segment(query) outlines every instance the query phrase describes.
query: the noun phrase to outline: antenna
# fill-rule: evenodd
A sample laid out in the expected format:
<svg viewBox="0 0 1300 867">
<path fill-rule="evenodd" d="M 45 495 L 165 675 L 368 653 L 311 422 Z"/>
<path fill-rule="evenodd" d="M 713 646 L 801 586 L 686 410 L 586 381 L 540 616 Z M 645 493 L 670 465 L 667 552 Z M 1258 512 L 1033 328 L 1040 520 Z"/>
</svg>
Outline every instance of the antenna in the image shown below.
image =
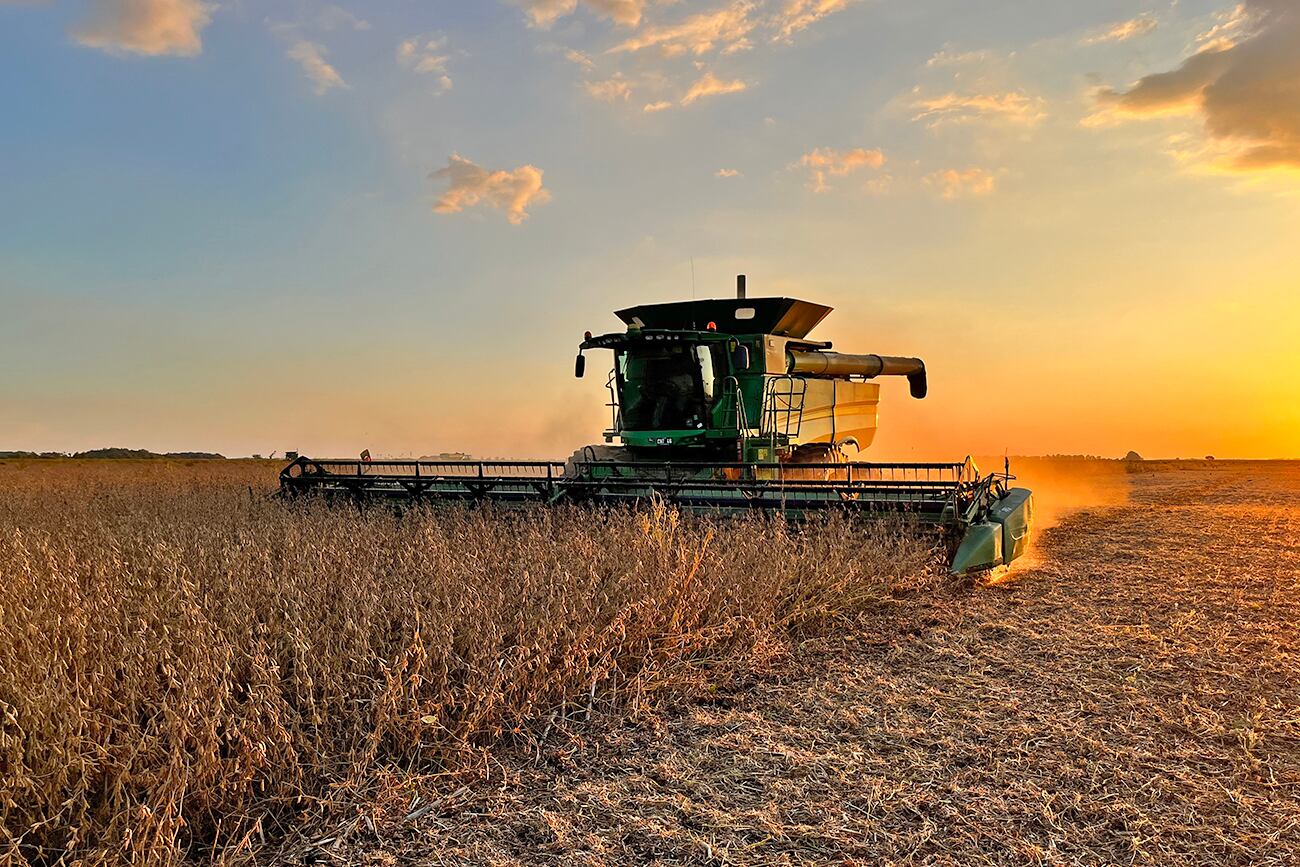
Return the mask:
<svg viewBox="0 0 1300 867">
<path fill-rule="evenodd" d="M 695 300 L 696 296 L 696 290 L 695 269 L 693 255 L 690 259 L 691 274 L 692 294 L 692 300 Z"/>
</svg>

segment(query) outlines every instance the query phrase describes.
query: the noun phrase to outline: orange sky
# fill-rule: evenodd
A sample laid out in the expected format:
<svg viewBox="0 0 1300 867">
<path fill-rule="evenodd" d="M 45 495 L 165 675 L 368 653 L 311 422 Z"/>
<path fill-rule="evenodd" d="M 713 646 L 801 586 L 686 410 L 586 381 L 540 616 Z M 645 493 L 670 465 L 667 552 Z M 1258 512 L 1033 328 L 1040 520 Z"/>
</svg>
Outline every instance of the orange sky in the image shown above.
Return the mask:
<svg viewBox="0 0 1300 867">
<path fill-rule="evenodd" d="M 77 450 L 107 446 L 245 454 L 278 452 L 559 456 L 596 439 L 607 421 L 602 375 L 572 380 L 572 354 L 583 330 L 614 330 L 612 310 L 628 304 L 730 294 L 736 272 L 749 274 L 751 294 L 794 295 L 837 308 L 817 333 L 845 350 L 922 356 L 930 367 L 931 397 L 915 403 L 899 383 L 886 383 L 875 458 L 945 458 L 985 452 L 1300 458 L 1300 14 L 1285 0 L 1009 4 L 692 0 L 675 3 L 520 0 L 393 9 L 311 1 L 263 14 L 235 4 L 94 2 L 90 7 L 0 4 L 0 153 L 0 449 Z"/>
</svg>

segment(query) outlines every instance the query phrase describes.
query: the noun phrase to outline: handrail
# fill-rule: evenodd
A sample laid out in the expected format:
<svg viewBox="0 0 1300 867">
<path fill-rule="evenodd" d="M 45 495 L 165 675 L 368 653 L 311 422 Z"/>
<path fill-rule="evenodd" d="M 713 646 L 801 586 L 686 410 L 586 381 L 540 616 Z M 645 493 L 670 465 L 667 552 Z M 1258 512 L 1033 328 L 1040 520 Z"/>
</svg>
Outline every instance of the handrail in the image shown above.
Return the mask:
<svg viewBox="0 0 1300 867">
<path fill-rule="evenodd" d="M 729 407 L 734 417 L 735 426 L 743 440 L 749 427 L 744 404 L 743 396 L 738 378 L 734 375 L 728 375 L 722 379 L 724 399 L 730 399 Z"/>
<path fill-rule="evenodd" d="M 591 462 L 592 466 L 649 470 L 665 467 L 687 470 L 699 470 L 712 468 L 733 469 L 756 467 L 760 469 L 775 469 L 784 468 L 792 470 L 813 469 L 860 469 L 934 471 L 946 471 L 960 475 L 965 465 L 961 462 L 861 462 L 788 463 L 769 461 L 765 462 L 743 461 L 683 461 L 661 462 L 637 461 L 603 461 Z"/>
<path fill-rule="evenodd" d="M 617 378 L 617 369 L 612 367 L 606 382 L 606 387 L 610 395 L 610 400 L 607 405 L 611 410 L 611 430 L 616 433 L 621 433 L 620 408 L 616 386 Z"/>
<path fill-rule="evenodd" d="M 798 436 L 801 429 L 803 408 L 806 397 L 807 379 L 786 374 L 767 379 L 764 388 L 764 403 L 759 435 L 771 437 L 774 449 L 777 436 L 789 438 Z M 778 383 L 788 384 L 788 389 L 781 391 L 776 387 Z M 784 416 L 784 426 L 779 425 L 778 416 Z M 782 398 L 785 405 L 779 405 Z"/>
</svg>

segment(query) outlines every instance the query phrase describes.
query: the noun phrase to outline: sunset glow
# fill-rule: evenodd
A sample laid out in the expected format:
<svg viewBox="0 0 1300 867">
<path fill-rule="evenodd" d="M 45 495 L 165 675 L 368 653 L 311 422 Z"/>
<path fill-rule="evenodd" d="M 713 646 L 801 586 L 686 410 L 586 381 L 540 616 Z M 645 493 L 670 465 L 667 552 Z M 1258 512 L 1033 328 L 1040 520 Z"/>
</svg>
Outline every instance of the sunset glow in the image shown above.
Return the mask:
<svg viewBox="0 0 1300 867">
<path fill-rule="evenodd" d="M 583 333 L 618 329 L 612 310 L 638 303 L 731 295 L 735 274 L 749 274 L 749 294 L 798 296 L 837 308 L 814 335 L 843 351 L 921 356 L 929 367 L 930 397 L 913 401 L 904 382 L 883 382 L 879 433 L 868 457 L 922 459 L 993 453 L 1300 458 L 1300 15 L 1293 0 L 972 4 L 961 0 L 524 0 L 384 5 L 335 2 L 212 4 L 189 0 L 97 0 L 67 4 L 0 4 L 0 365 L 0 449 L 73 450 L 111 446 L 242 455 L 294 449 L 319 454 L 565 456 L 609 425 L 603 370 L 574 381 L 572 359 Z"/>
</svg>

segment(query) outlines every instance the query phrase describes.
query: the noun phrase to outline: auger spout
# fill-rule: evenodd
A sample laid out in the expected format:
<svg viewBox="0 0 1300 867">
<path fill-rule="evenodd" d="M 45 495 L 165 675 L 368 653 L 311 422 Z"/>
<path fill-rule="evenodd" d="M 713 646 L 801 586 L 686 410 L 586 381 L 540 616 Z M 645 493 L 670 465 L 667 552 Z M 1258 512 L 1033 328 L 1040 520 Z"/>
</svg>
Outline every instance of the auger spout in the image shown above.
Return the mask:
<svg viewBox="0 0 1300 867">
<path fill-rule="evenodd" d="M 787 372 L 791 374 L 803 374 L 813 376 L 874 378 L 880 376 L 904 376 L 908 378 L 912 397 L 920 399 L 926 396 L 928 388 L 924 361 L 918 358 L 886 356 L 871 354 L 852 354 L 824 351 L 790 350 L 787 354 Z"/>
</svg>

